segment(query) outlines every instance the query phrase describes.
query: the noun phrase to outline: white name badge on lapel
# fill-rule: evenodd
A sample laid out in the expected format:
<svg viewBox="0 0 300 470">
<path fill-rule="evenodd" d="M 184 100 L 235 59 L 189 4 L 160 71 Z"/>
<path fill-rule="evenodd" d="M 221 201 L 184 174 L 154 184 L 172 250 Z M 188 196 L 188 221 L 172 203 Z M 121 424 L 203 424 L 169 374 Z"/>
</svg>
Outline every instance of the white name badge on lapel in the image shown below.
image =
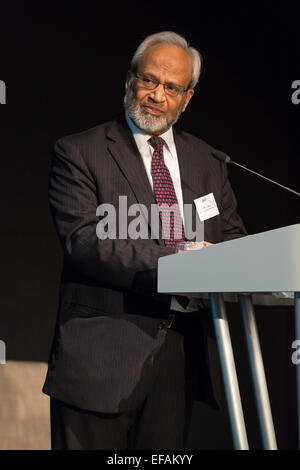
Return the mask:
<svg viewBox="0 0 300 470">
<path fill-rule="evenodd" d="M 201 222 L 213 217 L 219 215 L 219 211 L 214 197 L 213 193 L 210 193 L 206 195 L 198 198 L 194 200 L 195 205 Z"/>
</svg>

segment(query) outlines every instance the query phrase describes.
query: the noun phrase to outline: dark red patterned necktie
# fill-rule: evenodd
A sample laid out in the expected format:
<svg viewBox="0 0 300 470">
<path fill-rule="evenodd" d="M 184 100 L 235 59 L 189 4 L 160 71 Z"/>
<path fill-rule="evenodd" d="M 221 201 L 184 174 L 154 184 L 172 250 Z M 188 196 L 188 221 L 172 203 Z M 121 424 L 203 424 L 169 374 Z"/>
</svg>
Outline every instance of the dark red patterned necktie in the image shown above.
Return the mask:
<svg viewBox="0 0 300 470">
<path fill-rule="evenodd" d="M 172 179 L 169 171 L 164 161 L 163 150 L 164 141 L 161 137 L 153 136 L 149 140 L 149 142 L 154 148 L 151 165 L 151 170 L 153 182 L 153 189 L 156 200 L 159 207 L 159 211 L 163 229 L 163 235 L 166 246 L 175 247 L 176 241 L 182 241 L 185 239 L 184 234 L 184 228 L 181 214 Z M 172 207 L 172 211 L 170 211 L 170 207 Z"/>
</svg>

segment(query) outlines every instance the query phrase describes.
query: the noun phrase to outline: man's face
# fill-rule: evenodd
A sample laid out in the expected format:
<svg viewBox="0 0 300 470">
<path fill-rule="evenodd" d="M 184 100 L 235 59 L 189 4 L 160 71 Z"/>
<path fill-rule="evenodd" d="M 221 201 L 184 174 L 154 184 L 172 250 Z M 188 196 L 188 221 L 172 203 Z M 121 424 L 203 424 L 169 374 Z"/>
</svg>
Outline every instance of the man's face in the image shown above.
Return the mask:
<svg viewBox="0 0 300 470">
<path fill-rule="evenodd" d="M 176 97 L 169 96 L 165 91 L 162 84 L 172 84 L 180 87 L 184 90 L 187 89 L 191 80 L 192 68 L 192 59 L 180 48 L 174 45 L 161 44 L 150 47 L 139 60 L 137 74 L 157 79 L 160 83 L 156 89 L 150 90 L 143 87 L 135 77 L 131 77 L 126 83 L 126 92 L 124 102 L 126 111 L 137 127 L 152 135 L 159 135 L 163 133 L 177 121 L 180 115 L 186 108 L 194 92 L 191 88 Z"/>
</svg>

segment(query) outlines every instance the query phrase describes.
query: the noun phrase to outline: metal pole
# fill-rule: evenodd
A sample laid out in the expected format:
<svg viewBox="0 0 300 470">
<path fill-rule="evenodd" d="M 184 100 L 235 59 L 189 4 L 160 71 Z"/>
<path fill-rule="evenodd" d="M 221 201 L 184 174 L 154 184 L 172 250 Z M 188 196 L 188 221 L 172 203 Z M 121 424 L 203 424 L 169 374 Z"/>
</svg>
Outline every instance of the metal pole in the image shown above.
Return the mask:
<svg viewBox="0 0 300 470">
<path fill-rule="evenodd" d="M 224 384 L 228 407 L 229 415 L 233 438 L 234 448 L 237 450 L 249 450 L 244 418 L 243 413 L 239 389 L 230 335 L 228 323 L 225 306 L 222 294 L 210 293 L 210 299 L 214 325 L 218 347 Z"/>
<path fill-rule="evenodd" d="M 256 401 L 261 433 L 263 442 L 263 448 L 266 450 L 277 450 L 277 446 L 268 391 L 259 338 L 257 328 L 254 309 L 250 295 L 243 294 L 238 296 L 242 312 L 244 326 L 248 352 Z"/>
</svg>

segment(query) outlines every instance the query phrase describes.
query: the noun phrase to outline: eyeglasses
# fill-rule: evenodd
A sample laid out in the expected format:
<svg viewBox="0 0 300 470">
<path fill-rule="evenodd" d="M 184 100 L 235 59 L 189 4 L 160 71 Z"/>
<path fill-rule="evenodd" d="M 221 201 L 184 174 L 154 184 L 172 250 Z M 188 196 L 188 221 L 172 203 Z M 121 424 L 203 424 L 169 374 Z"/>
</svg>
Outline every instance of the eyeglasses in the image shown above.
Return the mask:
<svg viewBox="0 0 300 470">
<path fill-rule="evenodd" d="M 165 92 L 168 96 L 174 97 L 178 97 L 179 95 L 183 95 L 189 88 L 185 89 L 181 86 L 170 83 L 162 83 L 157 79 L 152 76 L 149 76 L 141 74 L 135 74 L 135 78 L 137 79 L 138 86 L 145 89 L 152 90 L 156 89 L 159 85 L 160 84 L 162 84 Z"/>
</svg>

